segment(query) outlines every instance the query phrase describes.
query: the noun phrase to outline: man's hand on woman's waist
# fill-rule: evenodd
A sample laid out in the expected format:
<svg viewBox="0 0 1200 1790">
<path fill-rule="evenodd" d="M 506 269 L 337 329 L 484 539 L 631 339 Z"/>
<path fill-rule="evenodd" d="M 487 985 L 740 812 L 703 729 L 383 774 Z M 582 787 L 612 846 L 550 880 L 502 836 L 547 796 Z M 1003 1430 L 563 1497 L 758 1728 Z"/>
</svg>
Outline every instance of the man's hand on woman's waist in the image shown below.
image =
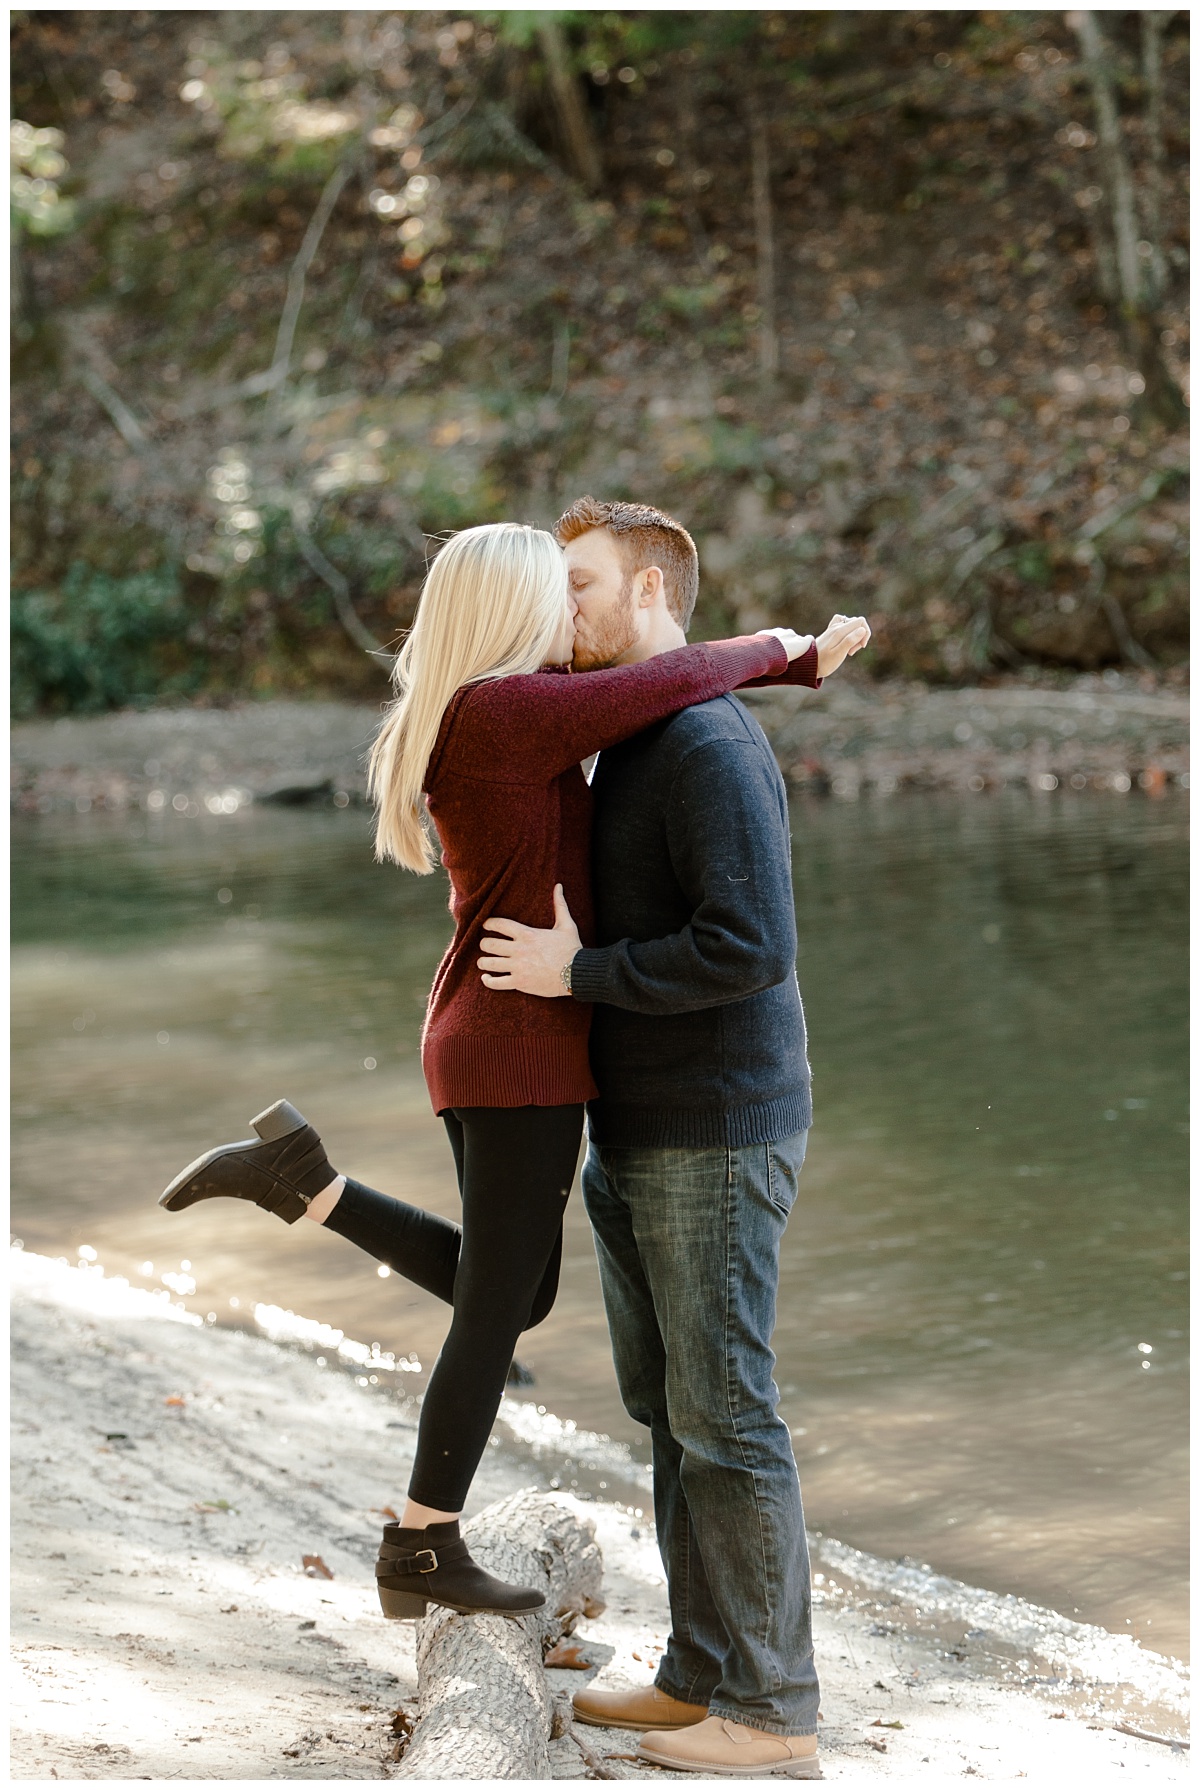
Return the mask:
<svg viewBox="0 0 1200 1790">
<path fill-rule="evenodd" d="M 492 990 L 521 992 L 545 998 L 570 996 L 569 967 L 583 944 L 559 883 L 554 890 L 555 925 L 552 929 L 535 929 L 504 918 L 491 918 L 483 923 L 488 935 L 478 961 L 483 983 Z"/>
</svg>

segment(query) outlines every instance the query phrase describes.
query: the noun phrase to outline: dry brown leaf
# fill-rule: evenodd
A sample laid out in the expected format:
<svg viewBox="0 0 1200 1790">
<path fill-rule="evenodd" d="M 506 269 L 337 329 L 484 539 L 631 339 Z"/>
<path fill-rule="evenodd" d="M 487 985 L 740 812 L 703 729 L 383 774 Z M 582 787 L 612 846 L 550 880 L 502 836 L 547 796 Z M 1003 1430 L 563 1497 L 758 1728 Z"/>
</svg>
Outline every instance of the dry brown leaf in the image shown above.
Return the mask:
<svg viewBox="0 0 1200 1790">
<path fill-rule="evenodd" d="M 332 1580 L 334 1575 L 319 1555 L 310 1555 L 306 1554 L 301 1559 L 307 1577 L 321 1577 Z"/>
<path fill-rule="evenodd" d="M 579 1644 L 570 1644 L 560 1640 L 544 1658 L 544 1665 L 548 1667 L 582 1670 L 589 1669 L 592 1663 L 582 1652 Z"/>
<path fill-rule="evenodd" d="M 397 1514 L 389 1505 L 382 1507 L 371 1507 L 371 1514 L 381 1514 L 393 1521 L 399 1521 Z"/>
<path fill-rule="evenodd" d="M 164 1404 L 169 1407 L 184 1407 L 186 1404 L 186 1399 L 181 1395 L 170 1395 L 164 1399 Z"/>
</svg>

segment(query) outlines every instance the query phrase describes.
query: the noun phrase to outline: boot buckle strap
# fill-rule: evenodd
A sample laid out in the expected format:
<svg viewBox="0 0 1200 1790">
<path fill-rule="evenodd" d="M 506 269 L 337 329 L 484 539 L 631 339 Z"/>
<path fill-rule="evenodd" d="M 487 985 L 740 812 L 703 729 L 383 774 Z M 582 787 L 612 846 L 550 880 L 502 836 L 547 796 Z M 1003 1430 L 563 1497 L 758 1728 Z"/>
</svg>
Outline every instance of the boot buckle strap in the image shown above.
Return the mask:
<svg viewBox="0 0 1200 1790">
<path fill-rule="evenodd" d="M 377 1560 L 375 1570 L 376 1578 L 389 1578 L 411 1576 L 418 1574 L 427 1574 L 437 1570 L 439 1565 L 438 1556 L 432 1549 L 422 1549 L 407 1557 L 393 1558 L 382 1556 Z"/>
</svg>

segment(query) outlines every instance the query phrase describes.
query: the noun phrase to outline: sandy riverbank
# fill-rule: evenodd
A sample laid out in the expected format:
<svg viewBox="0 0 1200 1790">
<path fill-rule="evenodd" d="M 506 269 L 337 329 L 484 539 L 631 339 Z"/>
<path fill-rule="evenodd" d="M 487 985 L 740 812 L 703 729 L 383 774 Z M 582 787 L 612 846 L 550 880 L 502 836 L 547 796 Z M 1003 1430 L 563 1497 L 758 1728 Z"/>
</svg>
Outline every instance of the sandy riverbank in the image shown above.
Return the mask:
<svg viewBox="0 0 1200 1790">
<path fill-rule="evenodd" d="M 13 1250 L 14 1334 L 13 1778 L 222 1779 L 390 1777 L 396 1712 L 415 1705 L 414 1628 L 379 1618 L 370 1574 L 383 1507 L 398 1498 L 412 1453 L 415 1408 L 398 1375 L 359 1373 L 350 1354 L 285 1347 L 265 1336 L 204 1325 L 168 1300 L 82 1267 Z M 1182 1750 L 1118 1731 L 1117 1722 L 1166 1735 L 1184 1734 L 1185 1674 L 1131 1641 L 815 1538 L 816 1630 L 823 1694 L 825 1776 L 845 1780 L 964 1777 L 1098 1783 L 1181 1779 L 1187 1764 Z M 557 1688 L 644 1681 L 667 1634 L 662 1572 L 647 1520 L 627 1505 L 587 1501 L 605 1557 L 606 1612 L 578 1628 L 590 1673 L 554 1672 Z M 497 1438 L 475 1483 L 472 1510 L 523 1486 L 546 1483 L 536 1452 Z M 555 1777 L 584 1776 L 580 1752 L 567 1737 L 551 1744 Z M 628 1736 L 590 1732 L 602 1753 L 629 1753 Z M 306 1575 L 303 1556 L 319 1556 L 333 1577 Z M 620 1777 L 646 1773 L 619 1757 L 609 1767 Z"/>
<path fill-rule="evenodd" d="M 1045 791 L 1092 788 L 1122 794 L 1139 786 L 1153 794 L 1188 779 L 1188 701 L 1185 689 L 1113 674 L 1035 685 L 1016 682 L 975 689 L 935 690 L 918 685 L 874 684 L 838 677 L 817 694 L 799 691 L 753 692 L 749 697 L 793 786 L 850 800 L 860 794 L 890 795 L 905 787 L 958 789 L 976 793 L 1010 784 Z M 18 812 L 142 808 L 190 813 L 225 810 L 249 800 L 351 802 L 365 801 L 364 752 L 378 722 L 379 707 L 316 700 L 267 702 L 222 708 L 168 708 L 20 723 L 12 731 L 12 801 Z"/>
</svg>

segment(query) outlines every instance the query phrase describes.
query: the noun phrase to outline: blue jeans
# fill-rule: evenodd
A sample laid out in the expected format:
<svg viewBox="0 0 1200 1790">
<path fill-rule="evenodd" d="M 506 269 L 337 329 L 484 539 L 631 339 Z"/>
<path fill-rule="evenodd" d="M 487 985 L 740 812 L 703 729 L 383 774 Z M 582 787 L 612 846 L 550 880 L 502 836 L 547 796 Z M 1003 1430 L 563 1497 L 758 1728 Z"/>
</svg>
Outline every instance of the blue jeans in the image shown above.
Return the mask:
<svg viewBox="0 0 1200 1790">
<path fill-rule="evenodd" d="M 671 1633 L 655 1682 L 666 1694 L 743 1724 L 783 1735 L 815 1734 L 819 1693 L 813 1658 L 809 1561 L 798 1478 L 788 1428 L 778 1416 L 771 1337 L 775 1322 L 780 1244 L 796 1192 L 808 1137 L 806 1131 L 777 1142 L 733 1148 L 590 1148 L 583 1171 L 583 1194 L 594 1234 L 620 1392 L 628 1414 L 651 1430 L 655 1517 L 670 1599 Z"/>
</svg>

